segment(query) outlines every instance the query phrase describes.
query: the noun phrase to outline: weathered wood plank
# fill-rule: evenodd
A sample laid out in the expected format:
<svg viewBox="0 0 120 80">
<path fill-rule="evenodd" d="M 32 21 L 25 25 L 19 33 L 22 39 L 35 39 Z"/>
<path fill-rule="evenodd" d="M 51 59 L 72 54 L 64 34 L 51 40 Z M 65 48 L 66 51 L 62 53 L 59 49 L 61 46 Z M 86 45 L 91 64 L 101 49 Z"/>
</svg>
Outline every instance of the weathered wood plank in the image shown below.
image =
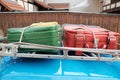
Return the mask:
<svg viewBox="0 0 120 80">
<path fill-rule="evenodd" d="M 7 33 L 7 29 L 13 27 L 23 27 L 28 26 L 33 23 L 41 22 L 45 22 L 56 21 L 60 24 L 70 23 L 73 24 L 80 24 L 95 25 L 100 26 L 104 28 L 106 28 L 113 31 L 118 32 L 120 33 L 120 15 L 103 14 L 95 14 L 81 13 L 65 12 L 36 12 L 32 13 L 0 13 L 0 29 L 2 29 L 5 35 Z"/>
</svg>

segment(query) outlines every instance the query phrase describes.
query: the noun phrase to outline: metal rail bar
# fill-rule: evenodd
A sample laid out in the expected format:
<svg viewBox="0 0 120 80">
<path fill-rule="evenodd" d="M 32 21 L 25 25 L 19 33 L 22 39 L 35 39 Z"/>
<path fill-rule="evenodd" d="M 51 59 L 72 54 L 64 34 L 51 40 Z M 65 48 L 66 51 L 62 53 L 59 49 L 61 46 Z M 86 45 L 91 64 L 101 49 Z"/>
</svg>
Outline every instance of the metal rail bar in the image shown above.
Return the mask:
<svg viewBox="0 0 120 80">
<path fill-rule="evenodd" d="M 97 53 L 101 53 L 110 54 L 111 53 L 112 54 L 116 53 L 120 53 L 120 50 L 104 49 L 100 49 L 86 48 L 79 48 L 67 47 L 63 47 L 51 46 L 38 44 L 28 43 L 22 42 L 20 43 L 18 42 L 13 44 L 21 44 L 20 48 L 28 48 L 41 49 L 41 48 L 44 49 L 51 49 L 60 50 L 64 50 L 77 51 L 91 52 Z"/>
<path fill-rule="evenodd" d="M 78 60 L 87 60 L 100 61 L 120 61 L 120 58 L 115 59 L 117 58 L 114 57 L 110 58 L 105 57 L 101 57 L 99 60 L 98 57 L 92 57 L 78 56 L 67 56 L 67 57 L 63 55 L 53 55 L 39 54 L 30 54 L 22 53 L 18 53 L 14 56 L 14 54 L 3 53 L 1 54 L 0 55 L 1 56 L 7 56 L 17 57 L 30 58 L 41 58 L 54 59 L 65 59 Z"/>
<path fill-rule="evenodd" d="M 120 61 L 120 56 L 119 58 L 120 54 L 119 55 L 120 51 L 120 50 L 114 50 L 98 49 L 94 49 L 82 48 L 78 48 L 62 47 L 58 47 L 45 45 L 41 45 L 28 43 L 23 43 L 23 41 L 19 47 L 18 44 L 19 43 L 7 44 L 0 44 L 0 46 L 2 50 L 0 52 L 0 57 L 5 56 L 20 57 L 35 58 L 41 58 L 56 59 L 65 59 L 80 60 L 93 60 L 97 61 L 95 60 L 100 61 Z M 62 50 L 64 51 L 63 55 L 59 55 L 55 54 L 57 55 L 51 54 L 39 54 L 23 53 L 18 53 L 18 47 L 22 48 L 26 48 L 29 49 L 27 48 L 34 49 L 49 49 Z M 92 56 L 74 56 L 68 55 L 69 50 L 70 51 L 79 51 L 90 52 L 102 54 L 109 54 L 113 55 L 112 57 L 108 57 Z"/>
</svg>

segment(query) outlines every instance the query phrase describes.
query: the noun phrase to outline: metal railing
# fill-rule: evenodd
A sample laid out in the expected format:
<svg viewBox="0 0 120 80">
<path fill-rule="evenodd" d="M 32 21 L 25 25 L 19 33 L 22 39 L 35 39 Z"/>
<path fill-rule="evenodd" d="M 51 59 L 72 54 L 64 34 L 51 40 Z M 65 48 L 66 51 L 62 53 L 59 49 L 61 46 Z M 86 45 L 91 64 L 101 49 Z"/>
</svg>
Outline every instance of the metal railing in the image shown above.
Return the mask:
<svg viewBox="0 0 120 80">
<path fill-rule="evenodd" d="M 65 59 L 80 60 L 89 60 L 104 61 L 120 61 L 120 50 L 115 50 L 99 49 L 85 48 L 81 48 L 65 47 L 60 47 L 52 46 L 36 44 L 28 43 L 21 42 L 21 43 L 4 44 L 2 44 L 4 43 L 0 44 L 1 49 L 0 53 L 0 57 L 5 56 L 11 56 L 15 58 L 20 57 L 35 58 L 41 58 L 56 59 Z M 63 52 L 63 54 L 44 54 L 38 53 L 40 54 L 32 53 L 20 53 L 18 52 L 18 48 L 22 48 L 33 49 L 42 49 L 49 50 L 47 49 L 56 50 L 62 50 Z M 68 52 L 71 51 L 80 51 L 92 53 L 96 55 L 96 56 L 83 55 L 81 56 L 69 55 Z M 99 56 L 100 54 L 109 55 L 111 55 L 111 57 L 109 56 L 110 57 Z"/>
</svg>

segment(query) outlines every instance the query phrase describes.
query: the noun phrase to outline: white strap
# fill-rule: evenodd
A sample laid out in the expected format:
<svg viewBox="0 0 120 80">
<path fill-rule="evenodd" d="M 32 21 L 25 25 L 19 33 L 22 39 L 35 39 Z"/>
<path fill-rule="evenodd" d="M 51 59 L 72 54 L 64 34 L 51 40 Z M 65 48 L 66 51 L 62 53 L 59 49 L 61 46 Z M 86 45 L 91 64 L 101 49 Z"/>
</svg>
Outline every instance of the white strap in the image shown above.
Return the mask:
<svg viewBox="0 0 120 80">
<path fill-rule="evenodd" d="M 94 31 L 90 28 L 88 29 L 92 32 L 94 40 L 94 48 L 97 49 L 98 47 L 99 39 L 96 39 Z M 89 27 L 86 27 L 84 24 L 83 27 L 87 28 Z"/>
<path fill-rule="evenodd" d="M 20 46 L 20 44 L 22 41 L 25 30 L 29 27 L 24 27 L 21 34 L 19 41 L 19 45 L 17 46 Z"/>
</svg>

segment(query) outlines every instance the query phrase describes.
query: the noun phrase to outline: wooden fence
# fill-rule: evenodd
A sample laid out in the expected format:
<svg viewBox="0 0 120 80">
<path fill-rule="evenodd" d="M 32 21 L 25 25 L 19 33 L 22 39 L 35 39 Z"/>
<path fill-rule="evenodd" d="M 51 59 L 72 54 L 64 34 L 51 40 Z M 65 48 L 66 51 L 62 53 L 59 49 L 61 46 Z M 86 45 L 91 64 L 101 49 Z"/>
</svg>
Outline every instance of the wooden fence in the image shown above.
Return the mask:
<svg viewBox="0 0 120 80">
<path fill-rule="evenodd" d="M 5 35 L 7 33 L 7 29 L 13 27 L 23 27 L 28 26 L 33 23 L 42 22 L 56 21 L 60 23 L 58 24 L 63 24 L 67 23 L 68 25 L 68 23 L 73 24 L 80 24 L 95 25 L 100 26 L 104 28 L 106 28 L 110 30 L 115 31 L 120 33 L 120 15 L 104 14 L 99 14 L 83 13 L 67 12 L 33 12 L 29 13 L 0 13 L 0 29 L 2 29 Z"/>
</svg>

